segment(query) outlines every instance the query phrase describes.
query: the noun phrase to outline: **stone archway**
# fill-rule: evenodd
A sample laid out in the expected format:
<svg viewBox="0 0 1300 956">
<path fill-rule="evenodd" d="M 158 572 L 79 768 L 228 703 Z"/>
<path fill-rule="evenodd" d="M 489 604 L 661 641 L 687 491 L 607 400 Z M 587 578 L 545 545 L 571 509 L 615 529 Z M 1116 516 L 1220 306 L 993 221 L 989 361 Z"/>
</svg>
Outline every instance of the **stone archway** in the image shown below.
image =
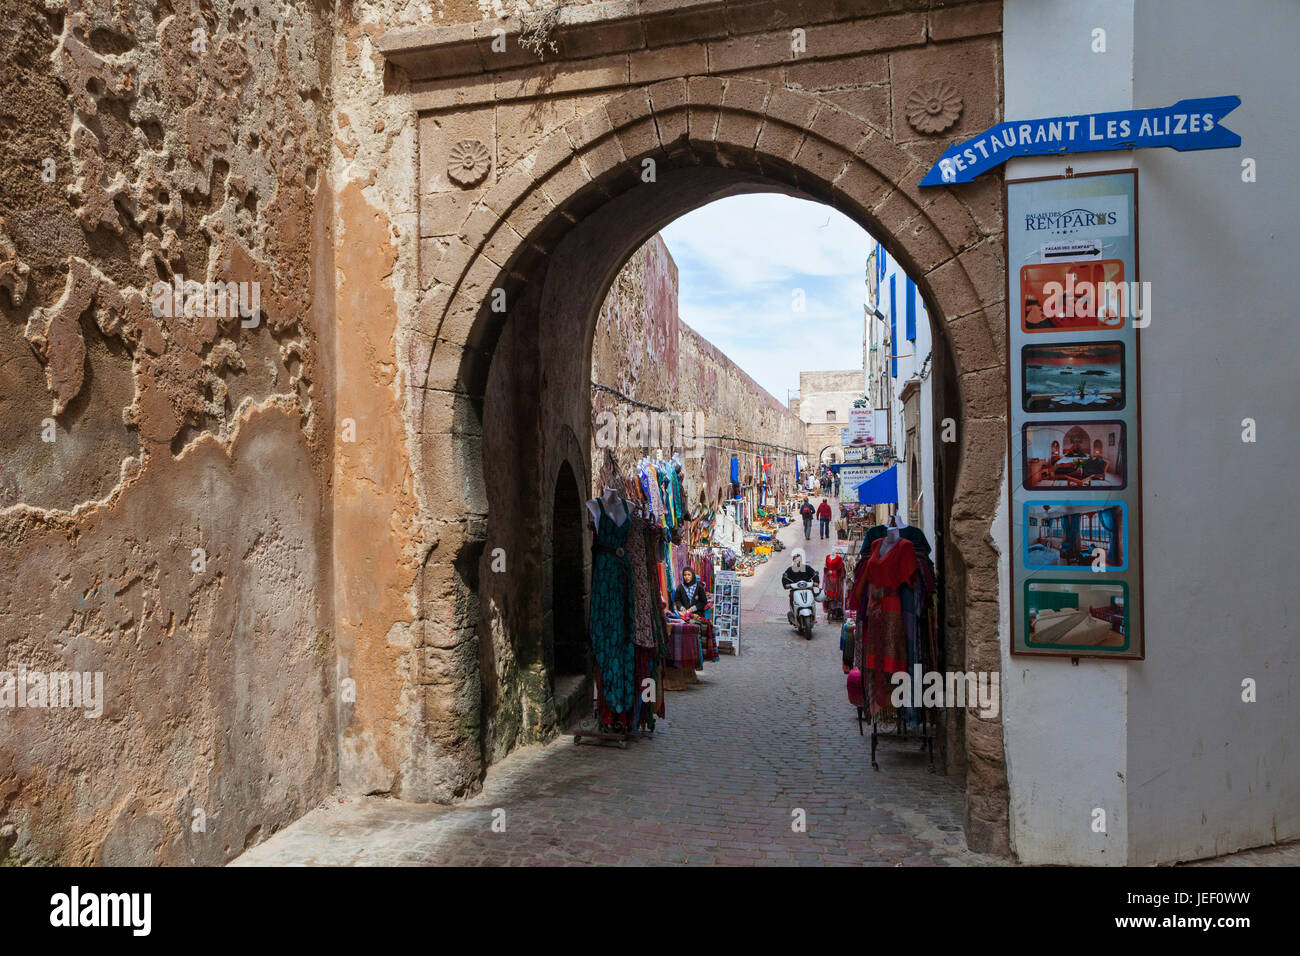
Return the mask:
<svg viewBox="0 0 1300 956">
<path fill-rule="evenodd" d="M 746 76 L 678 76 L 614 93 L 543 137 L 484 190 L 455 237 L 421 260 L 424 295 L 412 331 L 427 341 L 428 366 L 412 369 L 412 385 L 418 393 L 420 466 L 429 506 L 441 520 L 441 535 L 420 576 L 422 718 L 411 747 L 439 765 L 435 777 L 455 793 L 472 789 L 487 758 L 513 745 L 484 723 L 479 670 L 484 640 L 508 653 L 513 635 L 529 629 L 543 582 L 542 510 L 528 504 L 548 500 L 554 434 L 588 434 L 587 364 L 598 305 L 623 260 L 655 230 L 690 209 L 726 195 L 763 190 L 788 192 L 835 206 L 880 239 L 916 280 L 950 358 L 960 409 L 959 451 L 942 465 L 950 486 L 948 566 L 950 621 L 963 634 L 967 669 L 999 671 L 997 555 L 989 532 L 1001 487 L 1005 451 L 1004 294 L 1001 229 L 950 189 L 920 191 L 916 185 L 928 166 L 923 156 L 897 145 L 879 125 L 812 94 Z M 1000 721 L 968 712 L 964 732 L 967 785 L 967 840 L 972 849 L 1007 852 L 1006 769 Z M 504 578 L 490 568 L 490 555 L 504 555 L 510 569 Z M 441 799 L 450 794 L 406 788 L 407 798 Z M 505 447 L 517 474 L 503 477 Z"/>
</svg>

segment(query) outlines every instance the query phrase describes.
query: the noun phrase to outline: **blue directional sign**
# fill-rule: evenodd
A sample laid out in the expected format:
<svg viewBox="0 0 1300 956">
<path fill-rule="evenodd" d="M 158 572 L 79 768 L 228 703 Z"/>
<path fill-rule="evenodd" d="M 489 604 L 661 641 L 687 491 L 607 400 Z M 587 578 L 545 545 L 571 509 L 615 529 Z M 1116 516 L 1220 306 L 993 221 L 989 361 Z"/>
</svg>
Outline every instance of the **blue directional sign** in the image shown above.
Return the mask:
<svg viewBox="0 0 1300 956">
<path fill-rule="evenodd" d="M 920 183 L 924 187 L 966 182 L 1014 157 L 1170 146 L 1179 151 L 1234 147 L 1242 143 L 1239 135 L 1220 125 L 1220 119 L 1241 104 L 1238 95 L 1181 100 L 1173 106 L 1000 123 L 975 137 L 949 147 Z"/>
</svg>

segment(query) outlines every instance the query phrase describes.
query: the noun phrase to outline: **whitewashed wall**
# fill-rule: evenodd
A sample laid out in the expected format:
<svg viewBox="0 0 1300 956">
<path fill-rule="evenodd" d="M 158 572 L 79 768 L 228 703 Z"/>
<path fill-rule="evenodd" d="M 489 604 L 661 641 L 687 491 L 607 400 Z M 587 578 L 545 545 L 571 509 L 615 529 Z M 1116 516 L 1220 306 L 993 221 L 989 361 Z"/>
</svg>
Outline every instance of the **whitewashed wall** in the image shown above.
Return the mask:
<svg viewBox="0 0 1300 956">
<path fill-rule="evenodd" d="M 1292 46 L 1300 31 L 1300 6 L 1289 0 L 1251 0 L 1228 7 L 1210 0 L 1102 0 L 1085 5 L 1057 0 L 1007 0 L 1004 9 L 1006 112 L 1009 119 L 1169 105 L 1183 98 L 1238 94 L 1244 103 L 1224 121 L 1244 138 L 1240 149 L 1182 153 L 1155 149 L 1012 162 L 1009 178 L 1135 166 L 1139 169 L 1140 272 L 1153 286 L 1153 325 L 1141 333 L 1144 575 L 1147 660 L 1140 662 L 1026 660 L 1005 655 L 1004 708 L 1015 849 L 1025 862 L 1152 863 L 1198 858 L 1300 837 L 1300 766 L 1293 737 L 1300 729 L 1300 687 L 1294 619 L 1295 476 L 1300 475 L 1300 397 L 1294 366 L 1300 343 L 1292 281 L 1300 240 L 1293 164 L 1300 151 L 1300 89 Z M 1248 677 L 1258 681 L 1258 703 L 1242 703 L 1241 682 Z M 1258 182 L 1241 182 L 1241 161 L 1250 156 L 1257 161 Z M 1095 807 L 1108 811 L 1105 836 L 1089 828 Z M 1242 419 L 1257 421 L 1258 442 L 1242 443 Z M 1106 30 L 1106 53 L 1091 51 L 1096 28 Z M 1005 501 L 995 540 L 1006 542 Z"/>
<path fill-rule="evenodd" d="M 1127 663 L 1101 660 L 1035 659 L 1010 657 L 1008 604 L 1004 597 L 1000 636 L 1003 649 L 1004 740 L 1007 749 L 1013 845 L 1022 862 L 1125 865 L 1128 851 L 1127 800 Z M 1088 4 L 1058 0 L 1007 0 L 1004 6 L 1004 74 L 1007 120 L 1132 108 L 1133 0 L 1096 0 Z M 1132 166 L 1129 152 L 1018 160 L 1007 164 L 1007 178 L 1056 175 L 1072 164 L 1076 172 Z M 993 538 L 1000 548 L 1008 547 L 1007 504 L 1005 497 Z M 1107 53 L 1092 53 L 1092 30 L 1106 30 Z M 1001 594 L 1010 595 L 1009 567 L 1005 550 L 1001 566 Z M 1092 829 L 1096 809 L 1106 811 L 1106 833 Z"/>
<path fill-rule="evenodd" d="M 1243 103 L 1224 120 L 1244 141 L 1238 149 L 1179 154 L 1171 150 L 1138 150 L 1142 279 L 1153 282 L 1154 319 L 1142 336 L 1144 512 L 1147 661 L 1129 667 L 1128 740 L 1129 861 L 1133 863 L 1200 857 L 1300 837 L 1300 650 L 1295 622 L 1300 454 L 1299 316 L 1293 286 L 1300 253 L 1300 201 L 1295 175 L 1300 149 L 1300 75 L 1294 46 L 1300 35 L 1300 5 L 1292 0 L 1253 0 L 1226 6 L 1211 0 L 1141 0 L 1134 8 L 1139 54 L 1134 61 L 1134 96 L 1139 106 L 1169 104 L 1190 96 L 1237 94 Z M 1258 702 L 1242 702 L 1242 679 L 1258 682 Z M 1245 417 L 1257 420 L 1257 442 L 1241 441 Z M 1243 183 L 1241 162 L 1256 160 L 1257 182 Z"/>
</svg>

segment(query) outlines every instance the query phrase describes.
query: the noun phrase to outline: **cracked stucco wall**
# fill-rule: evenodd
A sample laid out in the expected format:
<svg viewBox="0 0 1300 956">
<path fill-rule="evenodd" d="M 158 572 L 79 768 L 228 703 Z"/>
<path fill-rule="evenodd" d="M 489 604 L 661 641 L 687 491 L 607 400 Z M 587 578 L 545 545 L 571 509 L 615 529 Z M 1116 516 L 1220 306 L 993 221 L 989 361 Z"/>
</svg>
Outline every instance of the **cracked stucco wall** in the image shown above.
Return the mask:
<svg viewBox="0 0 1300 956">
<path fill-rule="evenodd" d="M 451 770 L 423 729 L 426 698 L 420 691 L 421 635 L 427 623 L 418 617 L 418 573 L 423 562 L 437 556 L 439 523 L 448 516 L 429 514 L 418 505 L 426 496 L 410 463 L 419 456 L 419 392 L 412 387 L 412 370 L 427 364 L 428 350 L 400 319 L 416 314 L 419 294 L 417 122 L 403 78 L 387 70 L 375 41 L 390 29 L 447 21 L 450 4 L 360 0 L 340 5 L 332 51 L 332 180 L 337 184 L 334 217 L 339 226 L 335 244 L 338 322 L 335 357 L 338 418 L 355 424 L 355 441 L 338 443 L 334 469 L 334 610 L 339 680 L 350 682 L 341 706 L 338 738 L 341 785 L 350 792 L 450 798 L 470 784 Z M 461 18 L 478 18 L 468 5 Z"/>
<path fill-rule="evenodd" d="M 430 660 L 422 651 L 417 579 L 422 563 L 438 559 L 439 523 L 461 517 L 426 515 L 419 479 L 418 394 L 410 379 L 429 349 L 399 318 L 415 315 L 419 292 L 416 121 L 400 77 L 385 69 L 374 40 L 395 27 L 476 20 L 509 11 L 477 0 L 144 0 L 0 0 L 0 50 L 8 67 L 0 82 L 0 669 L 103 671 L 106 705 L 98 721 L 44 709 L 0 710 L 0 857 L 9 862 L 223 862 L 298 816 L 338 784 L 353 792 L 451 798 L 478 785 L 426 726 Z M 257 284 L 261 307 L 255 324 L 231 316 L 157 314 L 153 283 L 189 280 Z"/>
<path fill-rule="evenodd" d="M 318 803 L 337 779 L 328 487 L 332 477 L 332 245 L 328 110 L 332 12 L 325 3 L 260 0 L 161 0 L 131 4 L 86 0 L 0 0 L 0 276 L 0 671 L 102 671 L 105 711 L 98 719 L 56 709 L 0 708 L 0 855 L 6 862 L 220 863 Z M 257 284 L 259 316 L 158 315 L 151 287 L 178 279 Z"/>
</svg>

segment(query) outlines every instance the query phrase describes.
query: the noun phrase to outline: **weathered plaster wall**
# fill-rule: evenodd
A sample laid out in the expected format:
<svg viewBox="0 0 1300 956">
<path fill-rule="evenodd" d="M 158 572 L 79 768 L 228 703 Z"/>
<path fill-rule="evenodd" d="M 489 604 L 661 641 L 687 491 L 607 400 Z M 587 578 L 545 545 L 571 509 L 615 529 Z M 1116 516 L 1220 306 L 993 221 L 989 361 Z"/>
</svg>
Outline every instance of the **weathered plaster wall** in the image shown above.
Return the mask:
<svg viewBox="0 0 1300 956">
<path fill-rule="evenodd" d="M 775 483 L 785 480 L 793 484 L 795 453 L 789 450 L 802 448 L 805 440 L 804 427 L 798 416 L 763 388 L 716 347 L 683 322 L 680 342 L 677 403 L 687 409 L 703 409 L 708 423 L 702 456 L 686 459 L 686 490 L 691 500 L 698 500 L 701 492 L 710 504 L 730 496 L 730 457 L 739 457 L 742 485 L 759 480 L 757 456 L 761 455 L 773 462 L 768 477 Z"/>
<path fill-rule="evenodd" d="M 50 709 L 0 709 L 0 857 L 12 862 L 220 863 L 311 807 L 335 782 L 333 643 L 329 603 L 331 372 L 330 214 L 326 120 L 330 10 L 317 3 L 233 0 L 141 4 L 0 1 L 0 276 L 0 669 L 102 671 L 106 710 L 98 720 Z M 256 327 L 242 328 L 237 317 L 156 315 L 150 285 L 182 275 L 191 280 L 259 283 L 261 315 Z"/>
<path fill-rule="evenodd" d="M 592 390 L 593 440 L 591 461 L 593 480 L 599 486 L 612 454 L 625 475 L 644 455 L 682 453 L 686 493 L 694 504 L 702 494 L 710 504 L 730 495 L 730 458 L 733 453 L 742 459 L 742 478 L 754 475 L 754 456 L 761 453 L 776 458 L 775 474 L 793 473 L 793 455 L 755 443 L 792 448 L 803 448 L 803 427 L 797 416 L 767 392 L 715 346 L 681 321 L 678 306 L 678 270 L 662 239 L 656 234 L 636 251 L 617 276 L 602 305 L 593 342 L 591 380 L 690 421 L 690 432 L 665 431 L 658 421 L 649 420 L 654 430 L 637 431 L 637 413 L 652 414 L 599 389 Z M 600 439 L 601 413 L 627 418 L 628 428 L 619 427 L 618 444 L 607 452 Z"/>
<path fill-rule="evenodd" d="M 420 290 L 428 284 L 428 260 L 422 266 L 418 253 L 421 236 L 438 235 L 431 243 L 443 253 L 456 246 L 458 223 L 445 230 L 430 218 L 417 186 L 465 200 L 457 209 L 466 213 L 482 190 L 463 194 L 418 142 L 419 123 L 405 77 L 385 65 L 375 42 L 380 35 L 398 28 L 481 19 L 486 12 L 473 0 L 413 4 L 405 0 L 353 0 L 338 5 L 332 52 L 331 125 L 333 141 L 331 176 L 337 187 L 334 208 L 338 327 L 334 363 L 337 370 L 337 452 L 334 471 L 333 608 L 337 632 L 337 672 L 342 688 L 338 729 L 340 785 L 351 792 L 446 800 L 477 787 L 477 774 L 464 772 L 470 752 L 477 763 L 480 746 L 478 681 L 454 681 L 453 674 L 477 670 L 478 646 L 452 624 L 457 612 L 441 593 L 422 594 L 421 567 L 455 564 L 444 543 L 466 518 L 429 505 L 430 487 L 445 476 L 437 469 L 414 468 L 411 463 L 438 457 L 438 449 L 424 447 L 416 424 L 424 413 L 424 385 L 433 343 L 418 323 Z M 449 144 L 493 128 L 492 112 L 470 109 L 439 117 L 432 125 Z M 476 715 L 471 719 L 440 720 L 455 707 Z M 350 421 L 355 442 L 347 441 L 342 429 Z"/>
<path fill-rule="evenodd" d="M 337 316 L 334 364 L 337 371 L 336 454 L 333 475 L 333 611 L 336 629 L 337 673 L 341 688 L 338 735 L 340 785 L 351 792 L 403 794 L 411 779 L 437 775 L 413 730 L 424 702 L 418 692 L 420 622 L 415 611 L 418 566 L 436 546 L 437 535 L 418 506 L 420 492 L 411 468 L 408 390 L 411 342 L 398 331 L 398 315 L 413 310 L 417 290 L 415 173 L 416 167 L 415 124 L 402 83 L 388 83 L 373 39 L 389 28 L 417 23 L 435 15 L 426 5 L 389 1 L 340 3 L 333 36 L 330 122 L 333 142 L 331 177 L 337 184 L 334 208 Z"/>
<path fill-rule="evenodd" d="M 640 247 L 622 268 L 603 300 L 592 347 L 591 380 L 658 407 L 670 408 L 678 389 L 679 362 L 682 327 L 678 305 L 678 269 L 661 238 L 657 234 Z M 618 410 L 617 398 L 593 389 L 593 411 Z"/>
</svg>

